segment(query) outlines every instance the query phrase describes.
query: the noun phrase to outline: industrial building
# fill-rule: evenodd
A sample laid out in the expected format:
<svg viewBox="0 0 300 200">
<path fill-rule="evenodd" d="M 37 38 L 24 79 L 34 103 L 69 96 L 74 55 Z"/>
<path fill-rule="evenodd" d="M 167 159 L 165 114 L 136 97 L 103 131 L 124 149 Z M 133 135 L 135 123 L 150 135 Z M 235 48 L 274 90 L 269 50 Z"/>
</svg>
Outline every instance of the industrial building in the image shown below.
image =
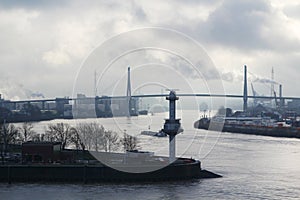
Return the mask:
<svg viewBox="0 0 300 200">
<path fill-rule="evenodd" d="M 59 142 L 36 142 L 30 141 L 22 144 L 22 158 L 23 162 L 45 162 L 50 163 L 61 160 L 60 159 L 61 149 L 61 143 Z"/>
</svg>

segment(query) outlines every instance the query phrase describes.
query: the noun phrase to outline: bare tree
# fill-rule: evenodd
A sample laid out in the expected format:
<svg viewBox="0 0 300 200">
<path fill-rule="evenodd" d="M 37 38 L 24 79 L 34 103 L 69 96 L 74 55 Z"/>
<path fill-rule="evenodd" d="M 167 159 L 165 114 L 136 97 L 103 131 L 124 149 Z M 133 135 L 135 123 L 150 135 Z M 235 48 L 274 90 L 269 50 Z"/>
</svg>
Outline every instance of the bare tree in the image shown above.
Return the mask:
<svg viewBox="0 0 300 200">
<path fill-rule="evenodd" d="M 94 122 L 92 123 L 82 123 L 77 126 L 76 129 L 81 140 L 83 145 L 88 149 L 86 150 L 93 150 L 98 151 L 103 148 L 103 143 L 102 139 L 104 135 L 104 131 L 105 131 L 103 126 Z"/>
<path fill-rule="evenodd" d="M 20 128 L 19 127 L 21 135 L 21 136 L 23 140 L 23 142 L 26 142 L 30 140 L 34 140 L 33 139 L 36 134 L 36 132 L 32 129 L 34 128 L 33 124 L 29 122 L 25 122 L 25 124 L 24 122 Z"/>
<path fill-rule="evenodd" d="M 99 150 L 103 148 L 103 142 L 102 137 L 103 139 L 105 130 L 103 126 L 96 123 L 91 123 L 90 126 L 92 139 L 92 143 L 94 148 L 94 150 L 98 152 Z"/>
<path fill-rule="evenodd" d="M 7 128 L 6 129 L 6 134 L 5 139 L 6 139 L 5 143 L 8 144 L 15 144 L 21 141 L 21 136 L 18 128 L 13 124 L 8 124 Z"/>
<path fill-rule="evenodd" d="M 89 150 L 99 151 L 103 150 L 107 152 L 115 151 L 119 149 L 120 140 L 118 134 L 110 130 L 105 130 L 103 126 L 95 122 L 90 123 L 79 123 L 76 127 L 72 127 L 67 124 L 60 123 L 56 124 L 49 124 L 45 132 L 45 136 L 44 138 L 48 141 L 55 141 L 62 142 L 62 149 L 71 144 L 75 144 L 74 145 L 78 151 L 80 149 L 84 150 L 86 149 Z"/>
<path fill-rule="evenodd" d="M 132 136 L 124 132 L 123 138 L 122 138 L 121 142 L 125 151 L 133 151 L 138 149 L 139 148 L 138 143 L 137 137 Z"/>
<path fill-rule="evenodd" d="M 52 141 L 61 142 L 62 144 L 62 149 L 63 149 L 70 144 L 71 144 L 71 132 L 70 130 L 71 128 L 69 124 L 59 123 L 55 124 L 49 124 L 46 130 L 45 136 L 46 134 L 46 138 L 48 141 Z"/>
<path fill-rule="evenodd" d="M 81 123 L 75 128 L 77 132 L 73 137 L 80 137 L 76 139 L 78 140 L 83 144 L 80 146 L 84 145 L 87 150 L 93 150 L 97 151 L 104 150 L 105 152 L 109 152 L 118 150 L 120 142 L 118 134 L 110 130 L 105 130 L 103 126 L 95 122 L 91 123 Z"/>
<path fill-rule="evenodd" d="M 2 144 L 1 153 L 2 157 L 2 161 L 4 159 L 4 155 L 8 150 L 9 143 L 10 144 L 16 144 L 21 141 L 19 129 L 13 124 L 7 124 L 3 123 L 5 124 L 1 124 L 0 131 L 0 141 Z"/>
<path fill-rule="evenodd" d="M 70 130 L 71 134 L 71 142 L 75 145 L 76 149 L 77 150 L 82 149 L 84 152 L 85 148 L 85 145 L 83 141 L 82 140 L 82 136 L 81 138 L 80 133 L 77 128 L 72 127 Z"/>
<path fill-rule="evenodd" d="M 110 130 L 105 130 L 104 135 L 103 139 L 102 137 L 103 142 L 102 140 L 104 151 L 107 152 L 115 151 L 119 149 L 119 146 L 120 142 L 118 134 Z"/>
<path fill-rule="evenodd" d="M 77 125 L 75 129 L 76 129 L 78 135 L 84 146 L 87 150 L 90 150 L 92 146 L 91 142 L 92 140 L 90 136 L 89 138 L 90 131 L 89 133 L 89 129 L 86 123 L 81 123 Z"/>
</svg>

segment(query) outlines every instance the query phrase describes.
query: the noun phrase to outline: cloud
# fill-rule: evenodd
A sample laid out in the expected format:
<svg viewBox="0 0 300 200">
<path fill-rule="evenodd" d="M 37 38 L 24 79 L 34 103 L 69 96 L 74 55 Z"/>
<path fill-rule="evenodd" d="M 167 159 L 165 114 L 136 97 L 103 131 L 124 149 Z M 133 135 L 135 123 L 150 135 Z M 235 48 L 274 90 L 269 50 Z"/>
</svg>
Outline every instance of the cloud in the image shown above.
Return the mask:
<svg viewBox="0 0 300 200">
<path fill-rule="evenodd" d="M 57 65 L 61 65 L 68 64 L 70 63 L 70 59 L 69 55 L 65 52 L 60 50 L 56 51 L 49 51 L 44 53 L 42 59 L 48 63 L 50 64 Z"/>
<path fill-rule="evenodd" d="M 299 50 L 300 42 L 297 34 L 293 34 L 287 35 L 286 30 L 288 30 L 291 26 L 287 24 L 284 16 L 267 1 L 263 0 L 255 1 L 248 0 L 242 1 L 226 0 L 211 13 L 206 21 L 202 23 L 199 23 L 197 29 L 199 33 L 203 32 L 202 40 L 209 40 L 209 43 L 214 43 L 215 45 L 219 45 L 236 48 L 244 51 L 267 50 L 278 51 L 282 52 Z"/>
<path fill-rule="evenodd" d="M 205 24 L 205 28 L 207 28 L 207 32 L 210 38 L 216 42 L 220 42 L 226 45 L 232 45 L 245 48 L 249 48 L 258 47 L 265 43 L 259 35 L 263 27 L 263 24 L 266 23 L 266 13 L 268 13 L 270 8 L 269 8 L 268 4 L 263 1 L 253 1 L 249 0 L 245 1 L 234 1 L 230 0 L 228 1 L 224 1 L 223 4 L 212 13 Z"/>
<path fill-rule="evenodd" d="M 291 18 L 295 18 L 300 19 L 300 14 L 299 9 L 300 11 L 300 3 L 297 2 L 296 5 L 293 5 L 287 6 L 283 8 L 283 12 L 287 17 Z"/>
<path fill-rule="evenodd" d="M 216 64 L 220 72 L 206 68 L 201 68 L 202 75 L 208 79 L 216 79 L 221 75 L 222 79 L 229 83 L 240 82 L 240 70 L 244 64 L 250 65 L 252 70 L 264 77 L 270 70 L 265 69 L 271 66 L 283 66 L 294 72 L 292 76 L 297 75 L 300 47 L 300 38 L 299 34 L 300 20 L 297 14 L 297 6 L 274 6 L 274 2 L 261 0 L 257 1 L 246 0 L 242 1 L 227 0 L 201 1 L 192 0 L 184 1 L 132 1 L 128 2 L 116 1 L 37 1 L 33 0 L 25 1 L 11 1 L 5 0 L 0 2 L 0 73 L 4 76 L 11 77 L 33 91 L 42 91 L 49 97 L 71 95 L 65 91 L 71 91 L 76 73 L 82 62 L 94 48 L 114 35 L 137 28 L 150 26 L 165 27 L 177 30 L 194 38 L 203 45 Z M 162 57 L 155 61 L 167 64 L 171 64 L 186 77 L 193 79 L 197 77 L 190 66 L 186 62 L 171 58 L 166 60 Z M 292 87 L 292 81 L 288 77 L 288 70 L 280 70 L 280 82 L 285 82 L 290 85 L 284 88 Z M 187 48 L 176 42 L 172 43 L 183 49 Z M 191 50 L 189 55 L 193 58 L 196 53 Z M 130 45 L 130 41 L 126 41 L 122 45 Z M 135 63 L 143 63 L 142 58 Z M 204 63 L 197 63 L 199 67 Z"/>
<path fill-rule="evenodd" d="M 253 82 L 257 82 L 266 84 L 269 83 L 275 84 L 279 84 L 279 83 L 273 80 L 265 78 L 257 78 L 253 80 Z"/>
</svg>

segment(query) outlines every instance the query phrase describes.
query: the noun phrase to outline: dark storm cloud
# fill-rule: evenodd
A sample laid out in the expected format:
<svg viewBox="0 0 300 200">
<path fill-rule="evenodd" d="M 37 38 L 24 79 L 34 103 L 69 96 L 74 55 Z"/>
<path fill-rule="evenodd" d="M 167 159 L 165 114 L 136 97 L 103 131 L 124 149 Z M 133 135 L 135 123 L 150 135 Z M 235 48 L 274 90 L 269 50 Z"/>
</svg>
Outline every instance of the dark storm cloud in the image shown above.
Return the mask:
<svg viewBox="0 0 300 200">
<path fill-rule="evenodd" d="M 277 11 L 272 7 L 268 1 L 262 0 L 255 1 L 249 0 L 238 1 L 232 0 L 226 0 L 210 14 L 206 21 L 198 23 L 196 30 L 197 31 L 199 40 L 204 42 L 204 43 L 236 48 L 245 51 L 265 50 L 278 51 L 299 51 L 300 43 L 296 38 L 289 37 L 287 36 L 284 22 Z"/>
<path fill-rule="evenodd" d="M 270 8 L 268 3 L 264 1 L 250 1 L 252 0 L 241 1 L 227 0 L 209 16 L 208 20 L 206 21 L 204 25 L 206 32 L 206 37 L 215 42 L 216 43 L 220 43 L 224 45 L 227 45 L 245 48 L 247 49 L 252 48 L 262 48 L 266 45 L 263 39 L 260 34 L 265 24 L 267 23 L 266 14 L 270 12 Z"/>
</svg>

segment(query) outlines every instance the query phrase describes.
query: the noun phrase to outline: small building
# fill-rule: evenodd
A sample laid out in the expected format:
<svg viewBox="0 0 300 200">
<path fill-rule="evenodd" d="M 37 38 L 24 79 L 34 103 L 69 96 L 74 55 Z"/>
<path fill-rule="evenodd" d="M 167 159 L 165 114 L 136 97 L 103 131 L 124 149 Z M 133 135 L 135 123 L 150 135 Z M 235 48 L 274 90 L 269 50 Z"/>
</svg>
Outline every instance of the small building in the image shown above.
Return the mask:
<svg viewBox="0 0 300 200">
<path fill-rule="evenodd" d="M 30 141 L 22 144 L 22 160 L 25 162 L 39 162 L 50 163 L 61 160 L 60 159 L 61 149 L 61 142 L 38 142 Z"/>
</svg>

